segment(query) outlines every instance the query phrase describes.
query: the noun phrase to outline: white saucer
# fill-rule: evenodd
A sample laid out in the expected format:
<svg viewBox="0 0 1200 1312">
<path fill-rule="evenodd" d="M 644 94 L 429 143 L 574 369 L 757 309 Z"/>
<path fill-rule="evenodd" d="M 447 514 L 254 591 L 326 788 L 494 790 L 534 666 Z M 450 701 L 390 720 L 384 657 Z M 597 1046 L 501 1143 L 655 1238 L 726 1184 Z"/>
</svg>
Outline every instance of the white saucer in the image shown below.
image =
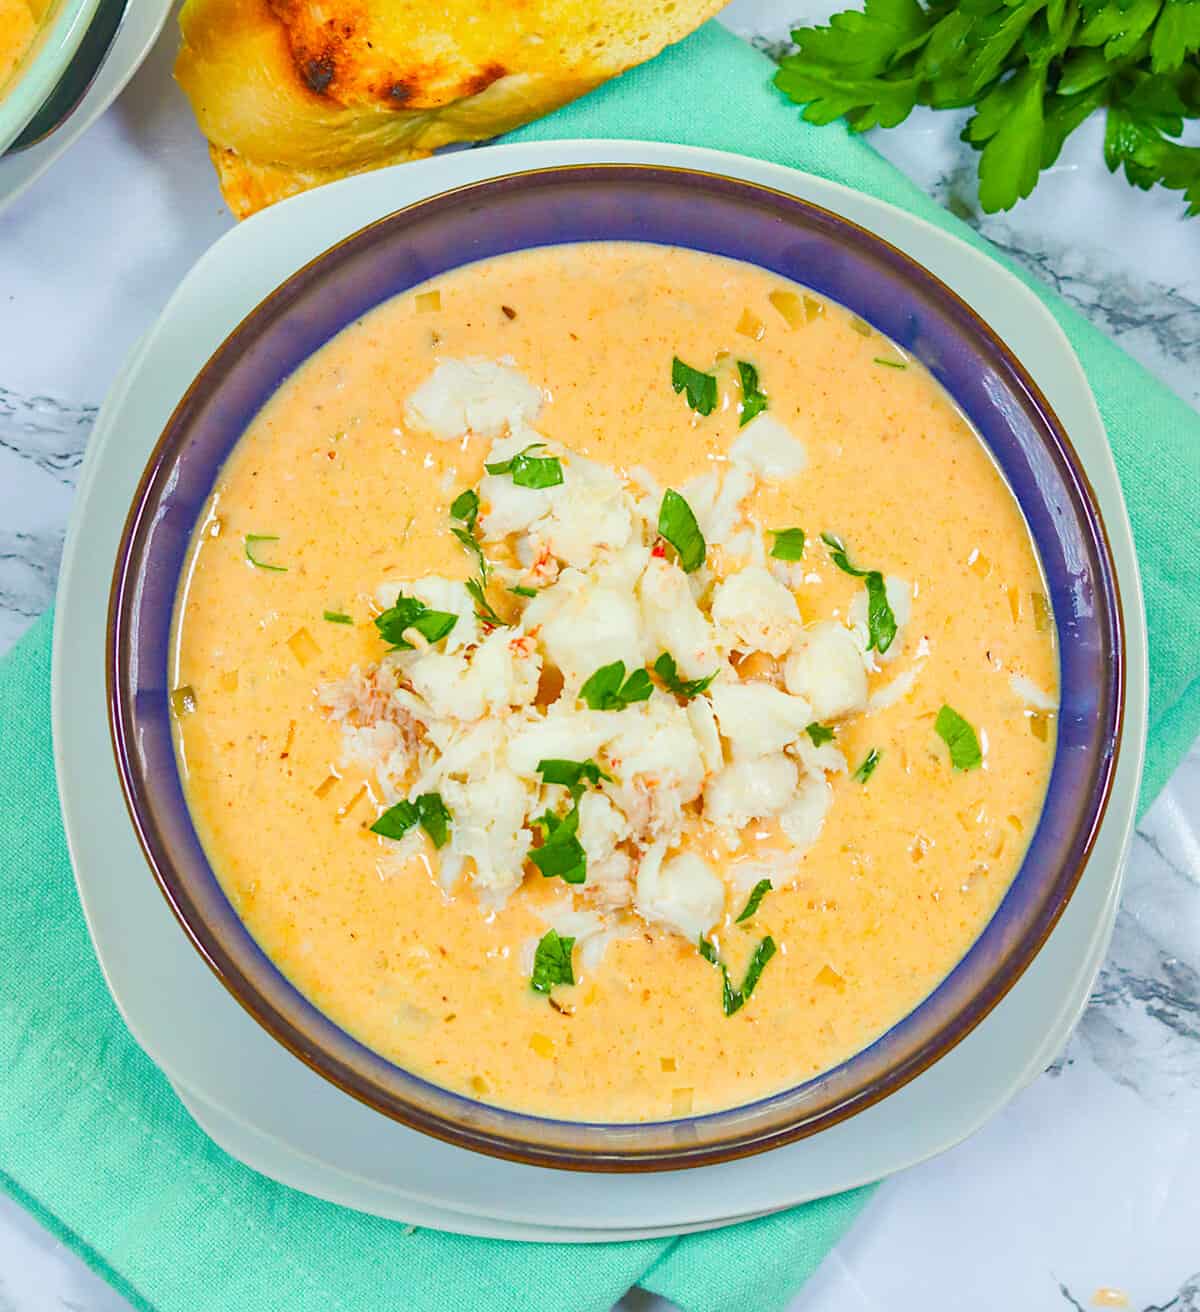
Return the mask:
<svg viewBox="0 0 1200 1312">
<path fill-rule="evenodd" d="M 263 1172 L 319 1196 L 417 1224 L 509 1238 L 599 1240 L 681 1232 L 759 1214 L 874 1180 L 955 1144 L 996 1111 L 1055 1055 L 1081 1011 L 1109 939 L 1134 813 L 1145 737 L 1146 647 L 1140 588 L 1130 533 L 1108 447 L 1090 392 L 1065 338 L 1036 298 L 992 261 L 923 222 L 854 192 L 791 170 L 715 152 L 635 143 L 583 142 L 501 147 L 443 157 L 350 179 L 272 207 L 223 237 L 189 274 L 111 392 L 89 446 L 64 557 L 54 655 L 54 730 L 64 818 L 84 908 L 108 983 L 133 1034 L 179 1089 L 196 1118 L 226 1150 Z M 993 1013 L 944 1059 L 882 1103 L 813 1137 L 752 1159 L 689 1171 L 635 1176 L 583 1175 L 522 1166 L 467 1153 L 393 1124 L 322 1080 L 268 1037 L 227 994 L 184 938 L 146 869 L 121 799 L 107 731 L 102 653 L 110 575 L 124 516 L 149 451 L 191 377 L 232 327 L 282 279 L 350 231 L 414 199 L 501 173 L 561 163 L 642 162 L 697 168 L 744 177 L 824 205 L 879 233 L 938 273 L 984 316 L 1025 362 L 1071 433 L 1106 518 L 1126 612 L 1128 678 L 1125 735 L 1112 796 L 1091 860 L 1063 917 L 1030 969 Z"/>
<path fill-rule="evenodd" d="M 18 152 L 0 157 L 0 211 L 25 190 L 89 128 L 121 92 L 146 57 L 162 29 L 172 6 L 172 0 L 129 0 L 121 25 L 110 49 L 90 88 L 70 116 L 43 141 Z"/>
</svg>

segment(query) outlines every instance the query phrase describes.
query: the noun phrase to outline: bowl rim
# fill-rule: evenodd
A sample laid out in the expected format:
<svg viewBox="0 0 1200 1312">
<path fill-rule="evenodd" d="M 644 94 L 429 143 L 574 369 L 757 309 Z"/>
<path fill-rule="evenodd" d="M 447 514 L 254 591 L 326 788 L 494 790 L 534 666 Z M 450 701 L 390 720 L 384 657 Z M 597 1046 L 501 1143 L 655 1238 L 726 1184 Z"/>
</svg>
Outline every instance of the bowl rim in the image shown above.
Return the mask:
<svg viewBox="0 0 1200 1312">
<path fill-rule="evenodd" d="M 7 90 L 0 88 L 0 157 L 17 138 L 53 90 L 71 62 L 99 8 L 100 0 L 60 0 L 59 11 L 36 36 L 34 49 L 26 54 L 22 62 L 10 77 Z"/>
<path fill-rule="evenodd" d="M 988 1016 L 1032 963 L 1068 904 L 1087 865 L 1109 803 L 1124 741 L 1127 677 L 1125 613 L 1118 570 L 1104 517 L 1089 476 L 1067 431 L 1037 384 L 1002 338 L 958 293 L 918 260 L 863 225 L 817 203 L 763 183 L 709 169 L 659 163 L 591 162 L 533 167 L 471 181 L 418 198 L 359 227 L 296 268 L 243 316 L 208 357 L 174 408 L 148 456 L 123 525 L 108 601 L 105 670 L 109 732 L 123 798 L 137 839 L 161 893 L 190 942 L 236 1002 L 282 1046 L 339 1089 L 393 1120 L 456 1146 L 524 1164 L 609 1173 L 672 1170 L 735 1160 L 810 1136 L 883 1100 L 931 1067 Z M 172 457 L 179 425 L 237 346 L 319 265 L 417 211 L 505 184 L 551 175 L 623 173 L 685 176 L 728 185 L 816 215 L 873 246 L 928 285 L 968 322 L 978 341 L 1004 362 L 1057 442 L 1092 526 L 1102 580 L 1111 595 L 1112 665 L 1109 682 L 1112 723 L 1111 747 L 1094 766 L 1085 791 L 1090 802 L 1077 829 L 1079 856 L 1057 896 L 1027 925 L 1018 945 L 967 1002 L 913 1056 L 833 1106 L 801 1120 L 697 1148 L 682 1147 L 646 1152 L 546 1147 L 521 1138 L 465 1125 L 381 1091 L 311 1040 L 259 992 L 181 895 L 167 848 L 137 805 L 138 780 L 118 673 L 128 665 L 129 625 L 123 622 L 133 544 L 149 491 Z M 644 1128 L 686 1124 L 706 1117 L 606 1126 L 593 1122 L 569 1122 L 483 1103 L 482 1108 L 515 1121 L 598 1129 Z M 309 1007 L 324 1015 L 271 961 L 275 970 Z M 454 1093 L 390 1062 L 399 1071 L 442 1092 Z M 758 1100 L 706 1115 L 716 1117 L 757 1106 Z M 906 1015 L 923 1007 L 931 993 Z M 995 920 L 999 906 L 979 933 Z"/>
</svg>

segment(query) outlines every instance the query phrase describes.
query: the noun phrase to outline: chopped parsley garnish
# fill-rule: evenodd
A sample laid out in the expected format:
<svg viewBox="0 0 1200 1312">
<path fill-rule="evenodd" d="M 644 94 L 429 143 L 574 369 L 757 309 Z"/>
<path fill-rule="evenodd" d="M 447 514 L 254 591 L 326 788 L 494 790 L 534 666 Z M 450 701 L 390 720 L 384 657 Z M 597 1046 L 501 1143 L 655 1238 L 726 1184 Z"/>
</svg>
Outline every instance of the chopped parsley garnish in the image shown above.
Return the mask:
<svg viewBox="0 0 1200 1312">
<path fill-rule="evenodd" d="M 567 787 L 575 798 L 581 795 L 587 782 L 597 787 L 602 780 L 611 782 L 611 778 L 594 760 L 576 761 L 567 759 L 552 758 L 540 760 L 537 769 L 546 784 L 554 784 Z"/>
<path fill-rule="evenodd" d="M 983 758 L 978 738 L 974 729 L 961 715 L 948 705 L 942 705 L 935 722 L 935 730 L 949 748 L 953 769 L 965 771 L 979 766 Z"/>
<path fill-rule="evenodd" d="M 748 1000 L 754 991 L 766 965 L 776 952 L 776 945 L 772 937 L 768 935 L 761 940 L 752 954 L 740 991 L 742 1002 Z"/>
<path fill-rule="evenodd" d="M 246 534 L 244 538 L 244 553 L 247 560 L 255 567 L 274 572 L 287 572 L 288 566 L 269 563 L 258 558 L 252 548 L 259 543 L 271 543 L 280 541 L 278 535 L 260 534 Z"/>
<path fill-rule="evenodd" d="M 532 443 L 508 460 L 486 464 L 485 468 L 488 473 L 494 475 L 510 474 L 515 485 L 532 489 L 543 489 L 562 484 L 564 480 L 561 463 L 558 457 L 548 456 L 537 456 L 529 453 L 545 447 L 545 442 Z"/>
<path fill-rule="evenodd" d="M 672 387 L 676 394 L 686 390 L 687 404 L 693 411 L 705 416 L 711 414 L 716 405 L 718 392 L 716 375 L 704 373 L 689 366 L 675 356 L 672 362 Z"/>
<path fill-rule="evenodd" d="M 458 616 L 452 613 L 432 610 L 418 599 L 399 594 L 394 605 L 375 618 L 374 622 L 382 638 L 391 645 L 394 650 L 411 650 L 415 645 L 404 637 L 405 632 L 411 629 L 419 633 L 432 645 L 449 634 L 457 622 Z"/>
<path fill-rule="evenodd" d="M 826 726 L 814 721 L 807 726 L 805 731 L 815 747 L 819 747 L 835 738 L 835 731 Z"/>
<path fill-rule="evenodd" d="M 441 849 L 448 840 L 448 833 L 452 820 L 451 814 L 438 793 L 421 794 L 417 799 L 416 806 L 421 824 L 437 849 Z"/>
<path fill-rule="evenodd" d="M 634 703 L 647 700 L 651 695 L 653 688 L 648 672 L 643 668 L 635 669 L 626 679 L 624 662 L 619 660 L 600 668 L 584 682 L 578 695 L 593 710 L 619 711 Z"/>
<path fill-rule="evenodd" d="M 771 936 L 767 935 L 758 943 L 752 954 L 740 989 L 732 984 L 727 967 L 720 959 L 713 944 L 701 936 L 699 940 L 698 949 L 702 958 L 722 971 L 722 1001 L 724 1013 L 727 1017 L 732 1016 L 748 1001 L 761 977 L 764 968 L 776 951 L 776 944 Z"/>
<path fill-rule="evenodd" d="M 416 805 L 406 800 L 402 800 L 382 813 L 370 828 L 372 832 L 393 840 L 400 840 L 420 821 Z"/>
<path fill-rule="evenodd" d="M 757 368 L 747 362 L 737 361 L 737 367 L 742 393 L 742 398 L 739 408 L 739 427 L 744 426 L 768 407 L 768 398 L 759 388 Z"/>
<path fill-rule="evenodd" d="M 868 650 L 873 648 L 882 654 L 887 651 L 896 635 L 897 624 L 887 596 L 886 585 L 881 572 L 864 570 L 855 567 L 849 560 L 845 546 L 837 536 L 829 533 L 822 533 L 822 539 L 828 548 L 834 564 L 845 573 L 863 579 L 868 593 Z"/>
<path fill-rule="evenodd" d="M 482 622 L 497 628 L 511 626 L 495 610 L 486 597 L 485 589 L 486 579 L 480 578 L 467 580 L 464 585 L 475 604 L 476 617 Z"/>
<path fill-rule="evenodd" d="M 439 794 L 427 793 L 418 797 L 415 803 L 403 800 L 386 810 L 371 827 L 371 831 L 389 839 L 398 840 L 404 837 L 418 822 L 439 850 L 448 840 L 448 831 L 453 819 Z"/>
<path fill-rule="evenodd" d="M 774 558 L 791 562 L 801 560 L 804 551 L 806 539 L 805 530 L 796 527 L 779 530 L 772 530 L 774 541 L 770 554 Z"/>
<path fill-rule="evenodd" d="M 509 590 L 513 594 L 530 599 L 535 598 L 538 594 L 537 589 L 521 585 L 511 586 Z"/>
<path fill-rule="evenodd" d="M 679 679 L 676 661 L 669 653 L 664 651 L 656 660 L 653 668 L 667 690 L 673 694 L 688 700 L 704 692 L 716 677 L 717 671 L 708 676 L 691 680 Z"/>
<path fill-rule="evenodd" d="M 881 754 L 873 747 L 852 775 L 855 780 L 865 785 L 877 767 Z"/>
<path fill-rule="evenodd" d="M 468 488 L 459 494 L 451 504 L 450 513 L 452 517 L 463 521 L 471 531 L 475 528 L 479 510 L 479 498 L 477 492 L 473 489 Z"/>
<path fill-rule="evenodd" d="M 465 527 L 453 526 L 451 531 L 464 547 L 475 556 L 479 570 L 479 576 L 466 581 L 464 585 L 475 604 L 475 614 L 480 621 L 494 627 L 508 627 L 508 622 L 502 619 L 485 596 L 490 572 L 490 568 L 477 533 L 477 522 L 479 507 L 478 494 L 471 488 L 460 493 L 451 504 L 450 512 L 453 517 L 462 521 Z"/>
<path fill-rule="evenodd" d="M 536 948 L 530 984 L 534 991 L 548 995 L 556 985 L 570 985 L 575 983 L 572 962 L 572 952 L 576 939 L 572 936 L 560 936 L 552 927 L 541 939 Z"/>
<path fill-rule="evenodd" d="M 352 625 L 354 621 L 351 616 L 343 612 L 325 610 L 323 613 L 323 619 L 328 622 L 345 625 Z"/>
<path fill-rule="evenodd" d="M 687 573 L 695 572 L 706 560 L 706 544 L 692 509 L 684 497 L 672 488 L 664 493 L 658 520 L 658 533 L 678 552 L 680 567 Z"/>
<path fill-rule="evenodd" d="M 563 818 L 548 811 L 534 822 L 541 830 L 543 837 L 542 845 L 529 851 L 529 859 L 546 878 L 561 877 L 567 884 L 583 884 L 586 880 L 586 853 L 577 836 L 579 821 L 579 810 L 577 800 Z"/>
<path fill-rule="evenodd" d="M 450 513 L 452 517 L 462 521 L 465 527 L 453 526 L 451 531 L 463 546 L 476 558 L 482 583 L 486 585 L 490 568 L 477 533 L 477 521 L 479 509 L 479 499 L 477 493 L 471 488 L 460 493 L 451 504 Z"/>
<path fill-rule="evenodd" d="M 765 878 L 756 883 L 751 891 L 747 903 L 736 919 L 735 923 L 741 923 L 751 918 L 758 909 L 766 893 L 773 890 L 772 880 Z"/>
<path fill-rule="evenodd" d="M 875 357 L 873 362 L 879 365 L 899 370 L 903 370 L 907 369 L 907 363 L 882 357 Z"/>
</svg>

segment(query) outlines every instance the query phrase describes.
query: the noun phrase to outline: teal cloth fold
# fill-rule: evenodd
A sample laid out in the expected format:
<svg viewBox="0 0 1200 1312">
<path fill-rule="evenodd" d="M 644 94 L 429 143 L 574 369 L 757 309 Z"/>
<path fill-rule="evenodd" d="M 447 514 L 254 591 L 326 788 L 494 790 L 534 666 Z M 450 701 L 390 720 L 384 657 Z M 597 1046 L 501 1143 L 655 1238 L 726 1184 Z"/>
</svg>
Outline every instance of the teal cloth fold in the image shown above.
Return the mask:
<svg viewBox="0 0 1200 1312">
<path fill-rule="evenodd" d="M 163 1312 L 355 1312 L 396 1307 L 421 1312 L 466 1308 L 486 1312 L 604 1312 L 633 1282 L 664 1295 L 690 1312 L 769 1312 L 784 1305 L 849 1225 L 871 1191 L 861 1190 L 724 1230 L 677 1240 L 587 1246 L 514 1244 L 417 1231 L 325 1204 L 263 1179 L 226 1156 L 197 1129 L 120 1021 L 92 954 L 74 892 L 56 798 L 49 728 L 50 619 L 46 616 L 0 664 L 0 1148 L 0 1186 L 25 1205 L 138 1307 Z M 1145 579 L 1152 645 L 1151 736 L 1143 803 L 1153 794 L 1200 729 L 1194 636 L 1200 626 L 1200 544 L 1191 501 L 1200 482 L 1200 417 L 1037 283 L 1031 283 L 1069 334 L 1096 390 L 1124 483 Z M 841 127 L 812 129 L 771 90 L 768 60 L 711 24 L 656 60 L 511 138 L 626 137 L 712 146 L 794 165 L 889 200 L 987 247 Z"/>
</svg>

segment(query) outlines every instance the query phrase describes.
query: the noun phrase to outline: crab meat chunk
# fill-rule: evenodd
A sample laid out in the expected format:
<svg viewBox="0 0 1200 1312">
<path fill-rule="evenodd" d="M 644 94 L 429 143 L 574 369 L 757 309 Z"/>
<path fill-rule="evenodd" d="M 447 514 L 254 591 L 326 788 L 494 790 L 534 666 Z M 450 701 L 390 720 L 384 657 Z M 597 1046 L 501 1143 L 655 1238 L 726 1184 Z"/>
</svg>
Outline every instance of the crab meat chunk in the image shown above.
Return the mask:
<svg viewBox="0 0 1200 1312">
<path fill-rule="evenodd" d="M 711 699 L 722 736 L 729 741 L 735 757 L 757 757 L 780 751 L 795 739 L 814 718 L 811 707 L 805 699 L 791 695 L 766 683 L 754 680 L 740 683 L 718 681 L 711 689 Z"/>
<path fill-rule="evenodd" d="M 735 760 L 708 781 L 704 794 L 704 817 L 711 823 L 723 828 L 740 830 L 752 820 L 775 815 L 787 807 L 796 790 L 797 772 L 795 763 L 781 752 L 759 758 Z"/>
<path fill-rule="evenodd" d="M 631 857 L 617 845 L 628 837 L 630 832 L 626 818 L 605 794 L 597 790 L 589 790 L 579 801 L 580 818 L 578 836 L 587 856 L 587 883 L 597 894 L 602 905 L 609 908 L 628 905 L 633 895 L 632 879 L 633 864 Z"/>
<path fill-rule="evenodd" d="M 634 527 L 633 503 L 618 479 L 603 467 L 581 457 L 571 455 L 565 463 L 564 484 L 548 515 L 536 525 L 533 531 L 536 537 L 548 544 L 553 554 L 568 565 L 585 568 L 592 564 L 600 553 L 618 551 L 631 541 Z"/>
<path fill-rule="evenodd" d="M 779 816 L 780 826 L 795 848 L 802 851 L 810 847 L 818 838 L 833 800 L 833 790 L 823 776 L 812 776 L 803 781 L 792 802 Z"/>
<path fill-rule="evenodd" d="M 533 790 L 509 769 L 494 766 L 484 771 L 468 775 L 464 782 L 449 777 L 442 782 L 442 796 L 453 817 L 451 832 L 451 851 L 461 857 L 470 857 L 475 863 L 474 883 L 491 903 L 500 904 L 522 882 L 526 857 L 533 839 L 525 824 L 525 816 L 533 801 Z"/>
<path fill-rule="evenodd" d="M 644 855 L 637 872 L 636 909 L 645 920 L 663 925 L 694 943 L 709 931 L 724 912 L 725 886 L 708 864 L 695 854 L 683 853 L 664 861 L 662 845 L 656 845 Z"/>
<path fill-rule="evenodd" d="M 762 412 L 740 431 L 729 452 L 731 459 L 747 466 L 763 479 L 774 480 L 794 477 L 803 471 L 807 463 L 807 454 L 804 444 L 782 423 L 768 412 Z"/>
<path fill-rule="evenodd" d="M 612 731 L 611 714 L 578 707 L 568 698 L 555 703 L 546 716 L 536 716 L 515 725 L 508 739 L 507 754 L 510 767 L 525 778 L 537 778 L 539 762 L 550 759 L 561 759 L 582 761 L 594 756 L 605 739 Z"/>
<path fill-rule="evenodd" d="M 717 668 L 719 658 L 713 627 L 699 609 L 686 576 L 675 564 L 661 557 L 651 557 L 638 585 L 646 660 L 654 660 L 663 651 L 670 652 L 681 674 L 688 679 L 707 677 Z"/>
<path fill-rule="evenodd" d="M 836 621 L 821 621 L 803 629 L 785 666 L 784 679 L 788 692 L 805 698 L 810 704 L 815 718 L 822 721 L 838 718 L 865 708 L 867 701 L 867 673 L 862 652 L 852 633 Z"/>
<path fill-rule="evenodd" d="M 529 704 L 536 695 L 541 668 L 541 657 L 532 638 L 508 629 L 498 629 L 481 641 L 469 657 L 456 653 L 444 653 L 431 649 L 423 652 L 408 668 L 408 677 L 414 690 L 427 704 L 434 715 L 464 721 L 471 721 Z"/>
<path fill-rule="evenodd" d="M 620 712 L 596 712 L 610 717 L 614 730 L 605 747 L 614 772 L 625 783 L 639 776 L 646 776 L 651 786 L 660 792 L 675 792 L 682 805 L 698 796 L 705 776 L 705 768 L 700 748 L 686 710 L 668 698 L 654 697 L 648 701 L 635 704 Z"/>
<path fill-rule="evenodd" d="M 542 393 L 516 370 L 504 364 L 480 358 L 442 360 L 430 376 L 409 395 L 405 407 L 405 421 L 412 427 L 444 440 L 456 439 L 468 433 L 490 438 L 532 423 L 538 417 L 542 404 Z"/>
<path fill-rule="evenodd" d="M 752 565 L 729 576 L 714 589 L 711 614 L 728 646 L 745 652 L 762 651 L 773 657 L 780 657 L 788 650 L 801 627 L 800 613 L 794 595 L 763 566 Z"/>
<path fill-rule="evenodd" d="M 524 620 L 527 631 L 537 631 L 547 659 L 561 671 L 566 688 L 575 690 L 600 667 L 621 659 L 630 671 L 643 663 L 640 615 L 632 593 L 572 569 L 563 570 L 555 587 L 538 595 L 525 610 Z"/>
</svg>

